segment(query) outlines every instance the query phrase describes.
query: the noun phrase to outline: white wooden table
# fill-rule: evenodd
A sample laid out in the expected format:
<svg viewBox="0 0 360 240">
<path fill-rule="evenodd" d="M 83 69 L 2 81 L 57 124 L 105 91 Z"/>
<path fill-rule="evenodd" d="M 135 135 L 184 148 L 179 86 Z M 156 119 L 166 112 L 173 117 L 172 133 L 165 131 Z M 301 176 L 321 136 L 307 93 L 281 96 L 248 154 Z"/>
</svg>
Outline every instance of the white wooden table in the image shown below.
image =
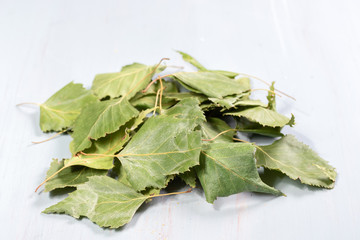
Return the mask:
<svg viewBox="0 0 360 240">
<path fill-rule="evenodd" d="M 358 172 L 360 168 L 359 146 L 360 98 L 360 1 L 279 0 L 265 1 L 207 1 L 203 0 L 169 1 L 162 0 L 152 1 L 24 1 L 0 0 L 0 230 L 0 239 L 360 239 L 360 193 Z M 68 145 L 71 138 L 64 136 L 39 145 L 34 145 L 30 142 L 50 137 L 39 130 L 39 109 L 35 107 L 16 108 L 15 104 L 26 101 L 43 102 L 53 93 L 72 80 L 83 83 L 89 87 L 95 74 L 116 71 L 122 66 L 136 61 L 148 64 L 155 64 L 163 57 L 172 58 L 169 64 L 185 65 L 172 49 L 179 49 L 191 54 L 207 67 L 249 73 L 270 81 L 277 81 L 277 87 L 297 98 L 296 102 L 284 97 L 278 100 L 278 110 L 284 114 L 295 113 L 297 126 L 284 132 L 293 134 L 310 146 L 337 168 L 338 180 L 334 190 L 318 190 L 304 186 L 285 177 L 276 179 L 275 186 L 286 193 L 287 197 L 275 197 L 258 194 L 243 193 L 219 199 L 212 205 L 207 203 L 202 192 L 198 189 L 189 194 L 154 199 L 137 213 L 131 223 L 118 230 L 103 229 L 86 219 L 77 220 L 65 215 L 46 215 L 39 212 L 66 196 L 34 192 L 35 187 L 42 181 L 53 157 L 60 158 L 69 156 Z M 254 87 L 264 87 L 260 82 L 254 82 Z M 258 92 L 258 97 L 265 99 L 264 93 Z"/>
</svg>

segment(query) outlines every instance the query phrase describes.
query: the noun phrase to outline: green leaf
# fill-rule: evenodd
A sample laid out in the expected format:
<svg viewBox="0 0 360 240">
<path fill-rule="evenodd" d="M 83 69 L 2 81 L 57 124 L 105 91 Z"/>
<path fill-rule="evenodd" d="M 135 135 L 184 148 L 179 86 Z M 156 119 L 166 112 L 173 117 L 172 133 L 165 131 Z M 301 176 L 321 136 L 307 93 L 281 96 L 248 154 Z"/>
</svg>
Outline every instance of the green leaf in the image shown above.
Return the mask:
<svg viewBox="0 0 360 240">
<path fill-rule="evenodd" d="M 94 177 L 90 177 L 88 182 L 78 186 L 76 191 L 70 193 L 68 197 L 62 201 L 44 210 L 43 213 L 64 213 L 77 218 L 84 216 L 102 227 L 118 228 L 129 222 L 132 218 L 138 208 L 142 205 L 144 201 L 150 197 L 137 192 L 128 186 L 111 178 L 104 176 L 96 176 Z"/>
<path fill-rule="evenodd" d="M 116 132 L 108 135 L 93 142 L 92 146 L 88 149 L 84 151 L 86 155 L 80 154 L 69 159 L 65 161 L 65 166 L 81 165 L 97 169 L 111 169 L 113 166 L 113 162 L 114 156 L 111 156 L 119 151 L 123 146 L 130 138 L 130 132 L 136 129 L 145 119 L 147 114 L 151 112 L 152 109 L 148 109 L 150 110 L 142 111 L 137 117 L 132 119 L 124 125 Z M 110 156 L 105 156 L 109 154 Z"/>
<path fill-rule="evenodd" d="M 229 71 L 219 70 L 208 70 L 211 72 L 221 74 L 225 76 L 233 79 L 240 74 L 238 73 Z"/>
<path fill-rule="evenodd" d="M 169 93 L 178 93 L 179 91 L 176 82 L 170 80 L 168 81 L 162 81 L 163 87 L 164 88 L 163 90 L 164 94 Z M 140 93 L 144 95 L 149 94 L 156 94 L 159 89 L 160 89 L 161 85 L 159 82 L 160 81 L 157 81 L 149 87 L 145 93 L 139 92 Z"/>
<path fill-rule="evenodd" d="M 181 54 L 184 61 L 188 62 L 200 70 L 205 71 L 206 71 L 208 70 L 195 59 L 193 57 L 186 53 L 180 51 L 176 51 Z"/>
<path fill-rule="evenodd" d="M 209 117 L 208 119 L 207 117 L 207 122 L 202 123 L 201 126 L 202 138 L 208 140 L 217 137 L 213 140 L 207 142 L 233 142 L 233 135 L 234 137 L 236 131 L 234 130 L 230 131 L 231 129 L 229 125 L 224 121 L 218 118 L 213 118 Z M 222 131 L 226 131 L 229 130 L 229 131 L 219 135 Z"/>
<path fill-rule="evenodd" d="M 291 127 L 292 127 L 296 124 L 295 121 L 295 117 L 292 113 L 291 116 L 291 118 L 289 122 L 286 124 L 289 125 Z"/>
<path fill-rule="evenodd" d="M 284 135 L 281 132 L 282 128 L 280 127 L 274 127 L 262 126 L 261 124 L 254 122 L 248 120 L 244 118 L 238 118 L 237 121 L 237 130 L 241 132 L 256 134 L 265 136 L 270 137 L 280 137 Z"/>
<path fill-rule="evenodd" d="M 257 171 L 254 159 L 254 147 L 252 144 L 244 143 L 212 143 L 204 147 L 201 155 L 200 166 L 196 168 L 198 177 L 205 192 L 206 200 L 211 204 L 218 197 L 222 197 L 246 191 L 269 193 L 276 195 L 283 195 L 280 191 L 269 186 L 262 182 Z"/>
<path fill-rule="evenodd" d="M 69 187 L 75 187 L 79 185 L 88 181 L 88 177 L 95 176 L 106 175 L 108 171 L 106 170 L 98 170 L 85 167 L 74 167 L 69 168 L 65 169 L 58 174 L 53 178 L 46 182 L 45 188 L 45 192 L 51 191 L 55 189 Z M 59 170 L 64 167 L 64 159 L 59 162 L 54 158 L 47 173 L 47 178 L 49 177 Z"/>
<path fill-rule="evenodd" d="M 135 190 L 141 191 L 148 187 L 163 188 L 166 182 L 166 176 L 181 173 L 187 171 L 191 167 L 199 164 L 199 157 L 201 146 L 200 131 L 193 131 L 193 129 L 201 123 L 204 119 L 202 112 L 198 106 L 199 102 L 195 99 L 190 98 L 181 101 L 173 107 L 165 111 L 163 115 L 160 115 L 149 118 L 133 137 L 124 149 L 119 153 L 118 157 L 126 173 L 128 180 Z"/>
<path fill-rule="evenodd" d="M 280 171 L 295 180 L 299 179 L 302 183 L 326 188 L 333 188 L 336 177 L 336 170 L 306 145 L 298 141 L 293 135 L 287 135 L 268 146 L 260 146 L 263 151 L 257 149 L 256 154 L 257 164 L 266 168 Z"/>
<path fill-rule="evenodd" d="M 121 99 L 117 99 L 99 102 L 95 103 L 84 108 L 79 116 L 74 123 L 73 134 L 72 133 L 73 140 L 71 143 L 71 150 L 73 154 L 74 154 L 90 147 L 91 145 L 91 139 L 97 140 L 98 139 L 116 131 L 123 125 L 131 119 L 137 116 L 139 113 L 126 99 L 122 98 Z"/>
<path fill-rule="evenodd" d="M 276 111 L 276 96 L 274 92 L 275 90 L 274 86 L 275 82 L 272 82 L 271 87 L 270 85 L 270 89 L 272 92 L 269 91 L 268 94 L 267 98 L 268 102 L 267 108 L 271 110 Z"/>
<path fill-rule="evenodd" d="M 227 77 L 218 73 L 206 72 L 179 72 L 172 75 L 183 85 L 183 86 L 191 91 L 199 92 L 204 94 L 210 97 L 222 99 L 225 96 L 242 93 L 242 92 L 250 90 L 249 85 L 244 82 L 241 82 Z"/>
<path fill-rule="evenodd" d="M 230 78 L 235 78 L 235 77 L 240 74 L 234 72 L 219 70 L 209 70 L 207 69 L 202 65 L 194 58 L 188 54 L 180 51 L 176 51 L 182 55 L 183 60 L 191 64 L 196 67 L 199 71 L 207 71 L 221 74 Z"/>
<path fill-rule="evenodd" d="M 269 137 L 280 137 L 284 135 L 281 132 L 281 128 L 279 127 L 259 127 L 261 128 L 256 128 L 250 129 L 242 128 L 236 129 L 240 132 L 250 133 L 255 134 L 261 135 Z"/>
<path fill-rule="evenodd" d="M 248 99 L 242 100 L 241 98 L 242 95 L 238 96 L 228 96 L 223 98 L 223 99 L 214 98 L 210 98 L 208 99 L 219 106 L 223 107 L 227 109 L 238 107 L 248 107 L 259 106 L 264 107 L 268 106 L 259 100 L 254 100 Z"/>
<path fill-rule="evenodd" d="M 134 96 L 134 97 L 130 102 L 135 108 L 140 109 L 145 109 L 154 108 L 155 106 L 156 98 L 156 94 L 144 94 L 146 95 L 140 94 L 138 94 Z M 164 95 L 162 98 L 162 108 L 165 109 L 170 107 L 175 104 L 175 100 L 167 98 L 164 98 Z M 158 106 L 159 104 L 159 99 L 158 101 Z"/>
<path fill-rule="evenodd" d="M 175 99 L 176 101 L 180 101 L 187 98 L 195 98 L 201 103 L 207 100 L 208 99 L 205 95 L 191 92 L 181 92 L 179 93 L 166 93 L 164 96 L 165 98 L 170 99 Z"/>
<path fill-rule="evenodd" d="M 191 168 L 190 170 L 183 173 L 179 174 L 179 177 L 188 185 L 193 188 L 197 187 L 196 186 L 196 178 L 197 180 L 196 171 L 195 172 L 194 168 Z"/>
<path fill-rule="evenodd" d="M 156 66 L 149 66 L 142 64 L 138 63 L 134 63 L 123 67 L 120 72 L 112 73 L 108 73 L 100 74 L 96 75 L 91 89 L 100 99 L 110 96 L 110 98 L 114 98 L 127 95 L 127 99 L 129 99 L 133 96 L 139 91 L 143 89 L 147 86 L 153 75 L 152 73 Z M 164 70 L 163 66 L 160 70 Z"/>
<path fill-rule="evenodd" d="M 282 127 L 289 123 L 290 119 L 280 114 L 275 111 L 261 107 L 252 107 L 254 108 L 249 108 L 244 110 L 236 111 L 225 113 L 225 115 L 230 115 L 240 117 L 244 117 L 252 121 L 258 122 L 260 124 L 264 126 L 277 127 Z"/>
<path fill-rule="evenodd" d="M 40 105 L 40 126 L 41 130 L 45 132 L 52 131 L 60 131 L 66 128 L 72 127 L 74 121 L 80 113 L 82 108 L 89 104 L 96 102 L 97 98 L 89 91 L 83 88 L 82 84 L 75 84 L 71 82 L 65 86 L 53 95 L 44 103 Z"/>
</svg>

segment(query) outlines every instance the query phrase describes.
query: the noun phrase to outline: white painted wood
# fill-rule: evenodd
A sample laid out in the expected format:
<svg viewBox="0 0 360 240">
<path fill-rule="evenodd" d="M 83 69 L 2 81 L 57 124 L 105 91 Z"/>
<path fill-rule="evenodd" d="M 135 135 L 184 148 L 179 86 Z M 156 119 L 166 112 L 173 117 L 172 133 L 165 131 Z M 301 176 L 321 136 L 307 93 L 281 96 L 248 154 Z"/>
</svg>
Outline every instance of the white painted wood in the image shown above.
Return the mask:
<svg viewBox="0 0 360 240">
<path fill-rule="evenodd" d="M 357 173 L 360 168 L 359 145 L 360 97 L 359 93 L 360 26 L 360 1 L 273 0 L 269 1 L 207 1 L 203 0 L 167 1 L 163 0 L 149 1 L 22 1 L 0 0 L 0 239 L 359 239 L 360 233 L 360 193 Z M 121 66 L 136 61 L 153 64 L 163 57 L 170 57 L 174 65 L 184 64 L 173 49 L 179 49 L 191 54 L 207 67 L 249 73 L 270 81 L 277 81 L 278 88 L 297 98 L 296 102 L 284 97 L 279 100 L 279 111 L 286 114 L 294 113 L 297 121 L 296 127 L 285 131 L 296 135 L 337 168 L 339 176 L 334 190 L 315 190 L 284 178 L 276 181 L 275 186 L 286 193 L 287 197 L 273 197 L 264 195 L 244 193 L 217 200 L 214 205 L 206 203 L 202 192 L 197 190 L 189 194 L 156 199 L 138 212 L 131 223 L 119 230 L 103 230 L 85 218 L 79 221 L 67 216 L 39 214 L 43 209 L 63 198 L 45 193 L 34 194 L 34 189 L 43 179 L 52 157 L 68 157 L 69 137 L 61 137 L 40 145 L 32 145 L 30 141 L 48 138 L 38 128 L 39 110 L 35 107 L 16 108 L 15 104 L 26 101 L 43 102 L 54 92 L 72 80 L 90 85 L 95 74 L 119 70 Z M 254 82 L 255 87 L 264 87 L 258 82 Z M 258 92 L 258 97 L 264 97 L 264 93 Z"/>
</svg>

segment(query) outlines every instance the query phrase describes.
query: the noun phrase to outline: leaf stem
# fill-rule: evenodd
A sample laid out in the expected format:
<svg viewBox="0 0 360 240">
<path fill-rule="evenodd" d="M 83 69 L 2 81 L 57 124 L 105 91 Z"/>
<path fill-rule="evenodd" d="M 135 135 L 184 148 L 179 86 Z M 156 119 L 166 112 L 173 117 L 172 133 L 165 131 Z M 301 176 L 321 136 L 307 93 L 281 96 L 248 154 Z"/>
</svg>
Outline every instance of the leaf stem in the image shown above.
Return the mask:
<svg viewBox="0 0 360 240">
<path fill-rule="evenodd" d="M 162 79 L 166 77 L 172 76 L 174 74 L 169 74 L 161 76 L 160 76 L 155 79 L 149 83 L 149 85 L 143 90 L 141 91 L 144 93 L 149 89 L 152 84 L 153 84 L 158 80 Z"/>
<path fill-rule="evenodd" d="M 277 160 L 273 158 L 267 153 L 259 146 L 254 143 L 246 141 L 246 140 L 239 139 L 237 138 L 233 138 L 233 140 L 242 142 L 251 144 L 252 145 L 261 151 L 271 159 L 275 161 L 277 161 Z"/>
<path fill-rule="evenodd" d="M 210 139 L 202 139 L 202 141 L 212 141 L 216 139 L 218 137 L 227 132 L 232 131 L 237 131 L 237 129 L 228 129 L 226 130 L 221 132 L 212 138 Z"/>
<path fill-rule="evenodd" d="M 89 156 L 96 156 L 111 157 L 116 157 L 119 155 L 104 154 L 92 154 L 90 153 L 78 152 L 82 155 Z"/>
<path fill-rule="evenodd" d="M 153 115 L 155 115 L 157 107 L 159 95 L 160 93 L 160 88 L 157 92 L 155 100 L 155 104 L 154 108 Z"/>
<path fill-rule="evenodd" d="M 280 97 L 282 97 L 282 95 L 280 95 L 280 94 L 268 89 L 265 89 L 260 88 L 256 89 L 251 89 L 250 92 L 261 90 L 262 90 L 273 93 L 274 94 Z"/>
<path fill-rule="evenodd" d="M 37 192 L 38 189 L 44 184 L 55 176 L 63 170 L 68 167 L 70 166 L 65 166 L 63 167 L 47 178 L 36 188 L 35 192 Z"/>
<path fill-rule="evenodd" d="M 125 98 L 127 96 L 139 86 L 148 76 L 152 75 L 164 60 L 171 60 L 168 58 L 162 58 L 159 62 L 150 73 L 149 73 L 142 79 L 131 89 L 130 88 L 129 92 L 128 92 L 122 97 Z"/>
<path fill-rule="evenodd" d="M 171 68 L 184 69 L 184 66 L 180 66 L 170 65 L 166 65 L 167 68 Z"/>
<path fill-rule="evenodd" d="M 28 105 L 34 105 L 41 106 L 41 104 L 32 102 L 25 102 L 21 103 L 15 105 L 17 106 Z"/>
<path fill-rule="evenodd" d="M 62 131 L 61 131 L 46 139 L 41 141 L 32 141 L 32 143 L 37 144 L 46 142 L 62 134 L 63 133 L 67 132 L 67 131 L 71 129 L 66 129 Z"/>
<path fill-rule="evenodd" d="M 160 115 L 162 111 L 162 97 L 164 88 L 163 86 L 162 79 L 160 79 L 160 88 L 159 103 L 159 111 Z"/>
<path fill-rule="evenodd" d="M 164 194 L 160 194 L 149 196 L 148 198 L 163 197 L 163 196 L 176 195 L 181 194 L 188 193 L 192 192 L 192 188 L 189 188 L 187 191 L 177 192 L 168 193 Z"/>
<path fill-rule="evenodd" d="M 243 73 L 239 73 L 239 75 L 241 75 L 251 78 L 255 79 L 262 82 L 263 83 L 269 86 L 271 86 L 271 84 L 255 76 Z M 294 100 L 295 101 L 297 100 L 293 97 L 287 94 L 282 91 L 279 90 L 275 88 L 275 90 L 284 95 Z"/>
</svg>

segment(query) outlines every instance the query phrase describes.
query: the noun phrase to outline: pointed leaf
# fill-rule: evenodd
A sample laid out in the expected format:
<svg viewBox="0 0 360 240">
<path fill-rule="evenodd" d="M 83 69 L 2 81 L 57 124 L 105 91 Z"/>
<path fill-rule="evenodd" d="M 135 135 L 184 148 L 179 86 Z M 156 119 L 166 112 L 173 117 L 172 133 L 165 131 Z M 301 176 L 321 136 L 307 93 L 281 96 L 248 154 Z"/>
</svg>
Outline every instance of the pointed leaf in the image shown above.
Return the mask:
<svg viewBox="0 0 360 240">
<path fill-rule="evenodd" d="M 233 79 L 240 74 L 238 73 L 229 71 L 219 70 L 208 70 L 211 72 L 221 74 L 225 76 Z"/>
<path fill-rule="evenodd" d="M 227 113 L 224 114 L 226 115 L 230 115 L 240 117 L 245 117 L 250 120 L 253 121 L 257 122 L 262 125 L 264 126 L 277 127 L 282 127 L 289 123 L 290 119 L 280 114 L 275 111 L 261 107 L 252 107 L 254 108 L 249 108 L 245 110 L 235 111 Z"/>
<path fill-rule="evenodd" d="M 207 71 L 221 74 L 230 78 L 235 78 L 235 77 L 240 74 L 234 72 L 219 70 L 209 70 L 207 69 L 202 65 L 194 58 L 188 54 L 180 51 L 176 51 L 182 55 L 183 60 L 191 64 L 195 67 L 200 71 Z"/>
<path fill-rule="evenodd" d="M 335 169 L 331 166 L 306 145 L 298 141 L 293 135 L 287 135 L 268 146 L 260 146 L 263 151 L 257 150 L 256 153 L 257 164 L 266 168 L 280 171 L 295 180 L 298 179 L 305 184 L 328 188 L 333 188 L 336 176 Z"/>
<path fill-rule="evenodd" d="M 206 71 L 208 70 L 195 59 L 193 57 L 186 53 L 180 51 L 176 51 L 181 54 L 184 61 L 188 62 L 200 70 L 205 71 Z"/>
<path fill-rule="evenodd" d="M 80 115 L 75 121 L 72 135 L 73 139 L 71 146 L 72 153 L 76 153 L 85 149 L 89 148 L 91 145 L 91 139 L 97 140 L 98 139 L 116 131 L 123 125 L 127 122 L 132 118 L 137 116 L 139 113 L 126 99 L 122 98 L 121 99 L 117 99 L 99 102 L 90 105 L 83 110 Z"/>
<path fill-rule="evenodd" d="M 196 186 L 196 178 L 197 180 L 196 171 L 193 169 L 195 168 L 191 168 L 190 170 L 180 174 L 179 177 L 188 185 L 193 188 L 197 187 Z"/>
<path fill-rule="evenodd" d="M 242 93 L 242 92 L 250 90 L 250 86 L 241 82 L 229 78 L 225 76 L 218 73 L 206 72 L 179 72 L 172 75 L 185 87 L 192 91 L 200 92 L 210 97 L 218 98 L 220 99 L 224 97 L 229 95 Z"/>
<path fill-rule="evenodd" d="M 205 192 L 206 200 L 211 204 L 218 197 L 222 197 L 246 191 L 260 192 L 273 194 L 276 195 L 283 195 L 280 191 L 273 188 L 263 183 L 258 174 L 254 159 L 254 148 L 251 144 L 243 143 L 212 143 L 202 150 L 200 166 L 196 168 L 198 177 Z"/>
<path fill-rule="evenodd" d="M 62 201 L 44 210 L 43 213 L 64 213 L 72 216 L 77 219 L 81 216 L 85 216 L 100 226 L 103 227 L 117 228 L 129 222 L 137 210 L 149 196 L 141 194 L 129 187 L 111 178 L 104 176 L 98 176 L 94 177 L 90 177 L 88 182 L 78 186 L 76 191 L 70 193 L 68 197 Z"/>
<path fill-rule="evenodd" d="M 83 88 L 82 84 L 75 84 L 72 82 L 65 86 L 48 99 L 46 102 L 40 105 L 40 126 L 41 130 L 45 132 L 52 131 L 60 131 L 66 128 L 72 127 L 74 121 L 80 113 L 82 108 L 89 104 L 96 102 L 97 98 L 89 91 Z"/>
<path fill-rule="evenodd" d="M 114 133 L 108 135 L 93 142 L 92 146 L 88 149 L 84 151 L 86 154 L 80 154 L 69 159 L 65 161 L 65 165 L 68 166 L 80 165 L 85 166 L 92 168 L 99 169 L 111 169 L 113 166 L 113 162 L 114 156 L 105 156 L 108 155 L 112 155 L 118 152 L 123 146 L 130 138 L 129 132 L 134 130 L 143 122 L 147 115 L 151 110 L 142 111 L 138 116 L 139 117 L 134 118 L 121 127 L 119 130 Z"/>
<path fill-rule="evenodd" d="M 72 168 L 67 168 L 62 171 L 53 178 L 46 182 L 45 188 L 45 192 L 51 191 L 55 189 L 69 187 L 75 187 L 79 185 L 88 181 L 88 177 L 95 176 L 106 175 L 108 171 L 106 170 L 98 170 L 85 167 L 70 167 Z M 47 178 L 49 177 L 59 170 L 64 167 L 64 160 L 58 162 L 58 159 L 53 159 L 50 168 L 47 173 Z"/>
<path fill-rule="evenodd" d="M 126 173 L 128 180 L 136 190 L 141 191 L 147 187 L 164 188 L 167 176 L 184 172 L 188 170 L 199 163 L 199 156 L 201 145 L 200 131 L 193 131 L 194 128 L 201 123 L 204 119 L 202 112 L 198 106 L 199 102 L 195 99 L 190 98 L 181 101 L 173 107 L 165 111 L 164 114 L 149 118 L 133 137 L 124 149 L 120 153 L 118 157 Z"/>
<path fill-rule="evenodd" d="M 92 90 L 100 99 L 109 96 L 112 98 L 127 95 L 127 99 L 129 99 L 133 96 L 139 91 L 145 88 L 153 76 L 152 72 L 154 71 L 155 66 L 149 66 L 142 64 L 138 63 L 134 63 L 130 65 L 124 66 L 120 72 L 100 74 L 96 75 L 92 86 Z M 126 94 L 132 89 L 135 89 L 129 94 Z M 159 68 L 162 70 L 165 68 Z"/>
</svg>

